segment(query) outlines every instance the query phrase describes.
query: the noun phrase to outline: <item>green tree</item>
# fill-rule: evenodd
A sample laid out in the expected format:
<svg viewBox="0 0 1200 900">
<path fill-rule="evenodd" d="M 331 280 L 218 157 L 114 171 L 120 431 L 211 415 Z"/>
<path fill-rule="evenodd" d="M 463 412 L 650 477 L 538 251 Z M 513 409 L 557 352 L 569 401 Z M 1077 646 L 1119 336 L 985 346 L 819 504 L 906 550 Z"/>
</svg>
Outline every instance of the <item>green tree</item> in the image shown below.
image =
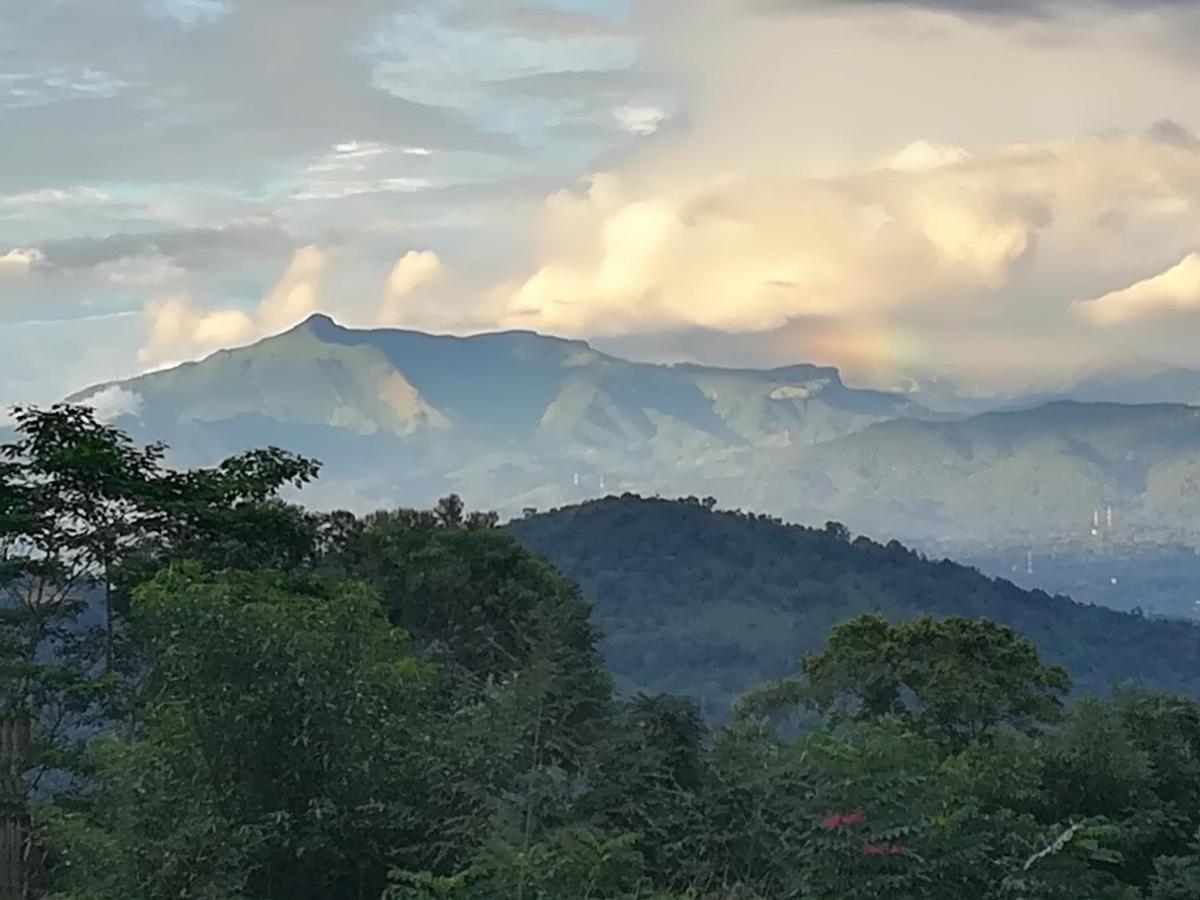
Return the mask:
<svg viewBox="0 0 1200 900">
<path fill-rule="evenodd" d="M 83 747 L 108 718 L 129 713 L 131 678 L 140 666 L 119 619 L 131 588 L 173 558 L 194 558 L 213 566 L 274 564 L 282 554 L 271 549 L 302 543 L 284 524 L 305 518 L 273 499 L 284 484 L 301 485 L 316 475 L 317 464 L 277 449 L 252 451 L 205 470 L 173 471 L 164 466 L 164 445 L 137 446 L 125 433 L 100 421 L 89 406 L 58 405 L 48 409 L 16 408 L 16 440 L 0 447 L 0 716 L 19 722 L 29 731 L 28 751 L 19 765 L 27 793 L 46 787 L 48 774 L 60 784 L 80 766 Z"/>
<path fill-rule="evenodd" d="M 579 767 L 603 731 L 611 697 L 611 682 L 596 646 L 597 635 L 579 590 L 544 561 L 522 548 L 510 535 L 493 527 L 495 517 L 463 512 L 460 500 L 444 500 L 435 514 L 403 510 L 369 515 L 356 528 L 339 527 L 344 540 L 328 553 L 324 570 L 334 578 L 359 577 L 379 590 L 393 623 L 409 632 L 431 658 L 444 662 L 446 675 L 461 704 L 478 697 L 490 686 L 520 680 L 528 689 L 524 692 L 535 711 L 538 751 L 545 764 Z"/>
<path fill-rule="evenodd" d="M 826 649 L 803 658 L 805 697 L 820 713 L 841 720 L 865 720 L 891 715 L 908 719 L 922 732 L 953 740 L 970 739 L 1002 725 L 1029 732 L 1062 720 L 1062 698 L 1071 686 L 1065 669 L 1043 665 L 1032 643 L 1005 627 L 986 620 L 918 618 L 895 626 L 878 616 L 863 615 L 833 629 Z"/>
<path fill-rule="evenodd" d="M 437 806 L 429 771 L 441 764 L 432 744 L 424 699 L 433 673 L 409 653 L 406 636 L 390 626 L 375 594 L 351 583 L 334 589 L 313 580 L 265 574 L 207 577 L 193 567 L 167 573 L 137 591 L 133 613 L 152 665 L 144 727 L 133 741 L 110 740 L 100 757 L 95 798 L 86 813 L 51 815 L 48 826 L 57 855 L 53 873 L 64 894 L 72 898 L 187 897 L 324 898 L 378 896 L 390 866 L 426 863 L 427 814 Z"/>
</svg>

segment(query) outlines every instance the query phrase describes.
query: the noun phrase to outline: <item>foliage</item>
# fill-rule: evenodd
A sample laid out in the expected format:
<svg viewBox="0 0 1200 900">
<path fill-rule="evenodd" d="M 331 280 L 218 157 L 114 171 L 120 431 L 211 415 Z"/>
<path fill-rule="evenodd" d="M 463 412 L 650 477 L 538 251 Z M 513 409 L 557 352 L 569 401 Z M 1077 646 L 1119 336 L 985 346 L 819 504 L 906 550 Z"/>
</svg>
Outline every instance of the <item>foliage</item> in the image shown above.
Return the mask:
<svg viewBox="0 0 1200 900">
<path fill-rule="evenodd" d="M 893 626 L 880 616 L 864 615 L 834 628 L 826 650 L 807 655 L 802 662 L 809 702 L 826 717 L 864 719 L 893 715 L 911 718 L 915 730 L 947 739 L 974 738 L 1003 725 L 1027 731 L 1059 721 L 1062 713 L 1060 698 L 1069 688 L 1069 678 L 1063 668 L 1042 666 L 1032 643 L 996 623 L 952 618 L 939 621 L 924 617 Z"/>
<path fill-rule="evenodd" d="M 213 565 L 230 564 L 229 546 L 242 547 L 245 561 L 271 562 L 271 555 L 260 552 L 264 543 L 278 542 L 282 529 L 268 526 L 263 514 L 280 506 L 272 498 L 284 484 L 302 484 L 316 475 L 317 464 L 273 448 L 233 457 L 213 469 L 179 472 L 165 468 L 163 445 L 136 446 L 122 431 L 100 422 L 88 407 L 56 406 L 48 410 L 15 409 L 17 439 L 0 449 L 0 716 L 29 723 L 30 749 L 16 765 L 23 772 L 24 794 L 43 789 L 81 771 L 83 744 L 110 718 L 128 713 L 138 660 L 118 617 L 130 586 L 173 554 L 205 558 Z"/>
<path fill-rule="evenodd" d="M 519 676 L 536 687 L 530 697 L 537 711 L 540 751 L 548 762 L 576 768 L 598 737 L 597 726 L 607 715 L 611 687 L 596 647 L 596 635 L 578 588 L 558 575 L 549 565 L 521 548 L 511 536 L 495 528 L 495 517 L 464 513 L 459 497 L 448 497 L 431 514 L 408 511 L 372 514 L 329 546 L 322 567 L 334 576 L 362 578 L 379 590 L 392 622 L 412 633 L 434 659 L 442 663 L 458 703 L 476 701 L 488 687 L 509 682 Z"/>
<path fill-rule="evenodd" d="M 1188 698 L 1128 689 L 1064 706 L 1068 677 L 1007 626 L 978 618 L 860 615 L 812 637 L 816 645 L 738 703 L 734 721 L 711 732 L 694 700 L 667 694 L 614 695 L 580 590 L 484 516 L 449 496 L 430 512 L 311 513 L 276 500 L 278 486 L 312 477 L 316 465 L 275 450 L 251 454 L 204 473 L 172 472 L 152 449 L 136 479 L 97 476 L 95 498 L 79 468 L 71 489 L 47 490 L 56 442 L 46 443 L 46 459 L 15 451 L 4 469 L 4 532 L 18 549 L 61 504 L 78 548 L 44 564 L 45 553 L 14 552 L 5 573 L 7 590 L 24 591 L 43 564 L 55 591 L 71 566 L 110 596 L 116 666 L 107 666 L 105 627 L 74 650 L 75 617 L 89 610 L 65 589 L 55 653 L 5 643 L 3 663 L 59 694 L 24 693 L 25 710 L 42 717 L 71 692 L 72 679 L 126 696 L 129 715 L 115 719 L 90 694 L 78 697 L 76 711 L 95 709 L 89 730 L 75 727 L 75 789 L 31 795 L 57 900 L 330 898 L 336 900 L 957 900 L 1176 900 L 1197 895 L 1200 830 L 1200 705 Z M 658 605 L 688 614 L 678 591 L 728 588 L 734 559 L 760 573 L 770 549 L 772 585 L 803 571 L 796 593 L 831 618 L 861 601 L 963 588 L 962 608 L 1016 597 L 1019 614 L 1044 623 L 1026 597 L 948 565 L 929 565 L 901 548 L 854 540 L 838 525 L 796 535 L 758 519 L 722 517 L 698 501 L 680 504 L 718 529 L 688 525 L 666 539 Z M 618 525 L 653 548 L 665 522 L 660 505 L 620 501 Z M 84 415 L 70 426 L 112 451 L 109 462 L 140 451 Z M 621 545 L 581 514 L 565 520 L 604 555 Z M 1056 635 L 1101 622 L 1060 603 Z M 630 583 L 615 558 L 588 575 L 613 587 Z M 687 580 L 674 565 L 700 560 L 701 580 Z M 649 562 L 630 548 L 629 570 L 646 574 Z M 636 593 L 618 602 L 628 615 L 648 600 Z"/>
<path fill-rule="evenodd" d="M 1200 697 L 1200 673 L 1194 663 L 1200 628 L 1192 623 L 1155 620 L 1021 589 L 949 561 L 926 559 L 896 542 L 877 543 L 834 524 L 818 529 L 787 525 L 765 516 L 710 510 L 698 502 L 646 499 L 626 494 L 511 522 L 507 527 L 525 547 L 544 555 L 565 575 L 581 585 L 605 636 L 602 648 L 617 683 L 625 692 L 674 693 L 696 698 L 710 723 L 728 722 L 733 701 L 753 687 L 793 675 L 801 658 L 824 647 L 835 625 L 868 613 L 894 624 L 921 617 L 985 619 L 1010 628 L 1030 640 L 1044 660 L 1067 670 L 1078 693 L 1106 694 L 1126 682 L 1137 681 L 1154 690 Z"/>
<path fill-rule="evenodd" d="M 134 613 L 154 663 L 143 729 L 132 742 L 109 741 L 101 757 L 94 819 L 70 815 L 50 822 L 66 855 L 58 869 L 67 874 L 66 885 L 83 897 L 223 896 L 226 891 L 258 897 L 353 897 L 373 884 L 377 893 L 385 871 L 425 838 L 417 798 L 428 794 L 429 736 L 419 700 L 429 671 L 405 650 L 405 635 L 389 628 L 377 598 L 368 589 L 352 585 L 331 589 L 316 583 L 265 574 L 214 579 L 186 570 L 166 573 L 137 592 Z M 423 860 L 417 849 L 406 858 Z"/>
</svg>

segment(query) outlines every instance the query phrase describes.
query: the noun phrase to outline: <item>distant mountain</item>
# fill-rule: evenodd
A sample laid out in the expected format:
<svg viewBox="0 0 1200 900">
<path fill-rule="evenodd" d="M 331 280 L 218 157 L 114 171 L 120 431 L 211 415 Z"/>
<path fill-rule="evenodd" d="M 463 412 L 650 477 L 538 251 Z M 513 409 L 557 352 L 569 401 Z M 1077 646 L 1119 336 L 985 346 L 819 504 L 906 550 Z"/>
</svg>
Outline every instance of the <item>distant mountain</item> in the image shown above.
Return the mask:
<svg viewBox="0 0 1200 900">
<path fill-rule="evenodd" d="M 1200 370 L 1164 364 L 1135 357 L 1129 357 L 1115 363 L 1096 367 L 1080 375 L 1075 381 L 1058 392 L 1057 396 L 1082 401 L 1115 402 L 1131 404 L 1158 403 L 1170 403 L 1200 405 Z"/>
<path fill-rule="evenodd" d="M 1200 369 L 1171 364 L 1143 356 L 1127 347 L 1116 347 L 1098 354 L 1093 360 L 1045 387 L 1035 391 L 1008 390 L 986 391 L 971 388 L 953 377 L 929 371 L 917 366 L 878 373 L 873 383 L 895 385 L 892 389 L 928 409 L 961 416 L 990 412 L 1028 409 L 1063 400 L 1100 403 L 1200 405 Z"/>
<path fill-rule="evenodd" d="M 1046 543 L 1078 541 L 1097 543 L 1195 541 L 1200 534 L 1200 409 L 1178 405 L 1083 404 L 1063 401 L 1027 410 L 984 414 L 953 422 L 898 420 L 876 424 L 860 432 L 824 443 L 764 473 L 763 484 L 798 484 L 803 472 L 805 486 L 784 497 L 776 487 L 765 490 L 776 500 L 770 507 L 759 507 L 762 496 L 751 497 L 750 507 L 778 509 L 837 519 L 860 531 L 895 534 L 917 541 L 1041 546 Z"/>
<path fill-rule="evenodd" d="M 667 491 L 702 483 L 713 473 L 745 473 L 762 449 L 811 446 L 899 416 L 926 414 L 903 396 L 846 387 L 836 369 L 803 364 L 767 370 L 638 364 L 600 353 L 585 343 L 517 331 L 460 338 L 397 330 L 351 330 L 316 315 L 287 332 L 243 348 L 221 351 L 201 361 L 87 389 L 68 399 L 114 409 L 115 422 L 138 437 L 167 440 L 180 463 L 206 464 L 225 454 L 264 444 L 280 445 L 321 458 L 327 465 L 315 502 L 370 507 L 386 504 L 424 505 L 452 490 L 474 505 L 515 512 L 526 506 L 569 502 L 617 487 Z"/>
<path fill-rule="evenodd" d="M 454 491 L 470 505 L 510 516 L 626 491 L 667 496 L 716 496 L 725 506 L 755 509 L 803 522 L 844 521 L 857 531 L 892 534 L 923 547 L 1037 547 L 1075 542 L 1174 543 L 1200 547 L 1200 410 L 1186 406 L 1053 403 L 1031 409 L 954 418 L 933 413 L 902 395 L 848 387 L 834 368 L 803 364 L 764 370 L 636 363 L 599 352 L 586 343 L 518 331 L 459 338 L 396 330 L 351 330 L 316 315 L 288 332 L 190 364 L 88 389 L 69 399 L 94 404 L 138 439 L 167 441 L 178 463 L 199 466 L 251 447 L 274 444 L 319 458 L 326 468 L 306 502 L 327 507 L 425 506 Z"/>
<path fill-rule="evenodd" d="M 1200 405 L 1200 370 L 1163 362 L 1140 355 L 1125 347 L 1119 347 L 1100 355 L 1092 361 L 1059 380 L 1057 384 L 1032 393 L 1011 393 L 982 398 L 969 398 L 954 381 L 931 378 L 915 381 L 913 389 L 904 392 L 929 408 L 956 412 L 977 413 L 1031 408 L 1062 400 L 1095 403 Z"/>
<path fill-rule="evenodd" d="M 1154 688 L 1200 696 L 1200 628 L 1194 624 L 1150 619 L 1021 589 L 951 562 L 926 560 L 895 542 L 884 545 L 837 530 L 789 526 L 762 517 L 710 511 L 699 503 L 612 497 L 510 523 L 509 529 L 525 547 L 542 554 L 585 589 L 605 637 L 603 648 L 610 666 L 625 690 L 670 691 L 699 697 L 708 716 L 722 719 L 734 697 L 762 680 L 796 673 L 800 656 L 823 645 L 833 625 L 864 612 L 878 612 L 895 621 L 924 614 L 994 619 L 1030 637 L 1048 660 L 1068 667 L 1078 691 L 1105 693 L 1124 681 L 1139 681 Z"/>
</svg>

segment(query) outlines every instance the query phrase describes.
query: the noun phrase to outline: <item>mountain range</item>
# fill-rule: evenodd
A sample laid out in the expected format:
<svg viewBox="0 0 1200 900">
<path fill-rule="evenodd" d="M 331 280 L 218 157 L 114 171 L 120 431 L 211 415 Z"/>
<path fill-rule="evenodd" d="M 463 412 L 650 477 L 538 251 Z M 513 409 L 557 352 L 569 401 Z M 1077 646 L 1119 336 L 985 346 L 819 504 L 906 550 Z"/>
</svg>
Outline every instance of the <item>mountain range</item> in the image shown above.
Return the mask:
<svg viewBox="0 0 1200 900">
<path fill-rule="evenodd" d="M 751 508 L 801 522 L 843 521 L 857 531 L 929 544 L 1026 546 L 1173 541 L 1200 544 L 1200 410 L 1181 404 L 1134 405 L 1063 400 L 970 416 L 933 412 L 905 394 L 851 388 L 832 367 L 803 364 L 761 370 L 631 362 L 596 350 L 587 343 L 516 331 L 454 338 L 400 330 L 353 330 L 315 315 L 287 332 L 195 362 L 84 390 L 67 399 L 92 404 L 138 439 L 166 440 L 179 464 L 203 465 L 240 450 L 271 444 L 314 456 L 326 466 L 307 502 L 328 507 L 425 506 L 456 491 L 473 507 L 494 509 L 508 517 L 613 493 L 714 496 L 722 506 Z M 1181 370 L 1172 377 L 1181 397 L 1189 377 Z"/>
<path fill-rule="evenodd" d="M 847 387 L 833 368 L 804 364 L 765 371 L 635 363 L 597 352 L 587 344 L 517 331 L 460 338 L 397 330 L 352 331 L 316 315 L 287 332 L 247 347 L 220 351 L 203 360 L 121 382 L 97 385 L 67 399 L 112 409 L 117 423 L 138 437 L 166 440 L 180 463 L 205 464 L 228 453 L 268 443 L 313 455 L 326 463 L 324 486 L 347 499 L 347 489 L 373 507 L 383 502 L 423 505 L 452 490 L 475 504 L 513 513 L 528 505 L 563 503 L 613 488 L 699 484 L 711 473 L 739 470 L 756 449 L 812 446 L 900 416 L 929 415 L 904 396 Z"/>
</svg>

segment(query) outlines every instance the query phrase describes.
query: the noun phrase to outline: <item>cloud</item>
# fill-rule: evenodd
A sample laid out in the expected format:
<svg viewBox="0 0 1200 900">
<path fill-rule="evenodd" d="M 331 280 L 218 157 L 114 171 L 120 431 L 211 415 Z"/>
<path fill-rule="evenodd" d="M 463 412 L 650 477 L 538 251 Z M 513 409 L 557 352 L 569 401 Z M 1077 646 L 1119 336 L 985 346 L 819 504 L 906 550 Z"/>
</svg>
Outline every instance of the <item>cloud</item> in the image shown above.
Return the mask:
<svg viewBox="0 0 1200 900">
<path fill-rule="evenodd" d="M 1151 140 L 1189 150 L 1200 150 L 1200 138 L 1179 123 L 1169 119 L 1164 119 L 1153 124 L 1147 131 L 1147 137 Z"/>
<path fill-rule="evenodd" d="M 0 243 L 0 277 L 11 283 L 14 276 L 21 276 L 0 307 L 0 322 L 50 318 L 80 319 L 102 313 L 139 310 L 151 298 L 183 294 L 210 299 L 241 295 L 256 290 L 283 267 L 292 255 L 297 241 L 270 217 L 245 218 L 214 227 L 151 229 L 140 231 L 119 231 L 98 237 L 51 238 L 6 252 Z"/>
<path fill-rule="evenodd" d="M 7 275 L 25 275 L 36 265 L 42 261 L 43 255 L 40 251 L 34 248 L 14 248 L 0 256 L 0 276 Z"/>
<path fill-rule="evenodd" d="M 1006 18 L 1035 16 L 1042 17 L 1072 16 L 1087 12 L 1106 12 L 1133 13 L 1191 7 L 1195 0 L 837 0 L 841 5 L 867 8 L 905 7 L 968 15 L 977 15 Z M 834 0 L 760 0 L 759 8 L 786 11 L 810 11 L 814 8 L 834 2 Z"/>
<path fill-rule="evenodd" d="M 1080 364 L 1098 345 L 1089 325 L 1107 324 L 1167 307 L 1200 306 L 1200 257 L 1133 288 L 1104 296 L 1143 272 L 1147 259 L 1177 249 L 1181 256 L 1200 243 L 1200 156 L 1184 139 L 1164 141 L 1160 127 L 1145 133 L 1075 139 L 964 152 L 928 141 L 853 172 L 806 178 L 719 177 L 680 179 L 674 172 L 635 161 L 625 169 L 596 176 L 584 190 L 556 192 L 543 203 L 541 265 L 509 294 L 504 324 L 572 335 L 601 335 L 635 347 L 630 335 L 707 332 L 777 335 L 756 344 L 774 363 L 805 359 L 842 364 L 875 377 L 891 364 L 957 371 L 986 382 L 986 368 L 999 380 L 1050 378 L 1061 368 Z M 1158 333 L 1139 336 L 1165 355 L 1194 352 Z M 1071 305 L 1077 296 L 1101 297 L 1089 304 Z M 1039 353 L 1026 353 L 1036 335 Z"/>
<path fill-rule="evenodd" d="M 187 271 L 167 256 L 157 255 L 127 257 L 101 263 L 95 267 L 94 272 L 99 280 L 120 289 L 139 291 L 149 289 L 160 289 L 165 285 L 182 282 L 187 278 Z"/>
<path fill-rule="evenodd" d="M 649 135 L 654 133 L 668 116 L 662 107 L 653 105 L 644 105 L 626 104 L 617 107 L 613 112 L 615 118 L 623 130 L 638 135 Z"/>
<path fill-rule="evenodd" d="M 1089 2 L 1083 17 L 1047 0 L 772 3 L 768 0 L 403 0 L 119 0 L 63 0 L 50 4 L 8 4 L 0 14 L 0 123 L 7 165 L 0 171 L 0 324 L 145 309 L 144 365 L 188 358 L 283 327 L 316 307 L 350 322 L 455 330 L 531 327 L 619 341 L 657 334 L 656 353 L 700 329 L 769 362 L 919 360 L 931 368 L 987 365 L 1038 372 L 1095 349 L 1109 334 L 1070 302 L 1120 292 L 1200 248 L 1200 120 L 1190 119 L 1200 82 L 1185 3 Z M 1127 319 L 1143 349 L 1196 357 L 1160 315 Z M 61 377 L 26 353 L 3 383 L 30 392 Z M 92 325 L 78 322 L 53 338 L 87 344 Z M 140 336 L 130 327 L 125 353 L 131 366 Z M 766 6 L 804 10 L 804 15 L 763 15 Z M 114 362 L 104 355 L 97 380 L 109 380 Z"/>
<path fill-rule="evenodd" d="M 602 175 L 583 194 L 559 193 L 546 202 L 547 262 L 515 292 L 509 307 L 509 323 L 553 331 L 609 333 L 635 329 L 692 326 L 733 330 L 766 330 L 797 316 L 858 315 L 950 292 L 981 293 L 1002 284 L 1012 266 L 1030 252 L 1047 217 L 1040 199 L 1024 197 L 1020 187 L 989 184 L 989 173 L 941 182 L 935 174 L 865 174 L 850 179 L 739 180 L 666 195 L 635 193 L 621 176 Z"/>
<path fill-rule="evenodd" d="M 412 319 L 405 316 L 404 303 L 415 291 L 444 274 L 444 266 L 436 254 L 429 251 L 409 251 L 397 262 L 390 272 L 385 284 L 384 297 L 379 309 L 378 324 L 389 325 L 401 324 Z"/>
<path fill-rule="evenodd" d="M 1140 281 L 1128 287 L 1076 304 L 1076 310 L 1085 318 L 1101 326 L 1113 326 L 1157 314 L 1200 309 L 1200 252 L 1193 252 L 1175 265 L 1159 274 Z"/>
<path fill-rule="evenodd" d="M 429 177 L 431 150 L 421 147 L 399 146 L 378 142 L 349 141 L 338 144 L 306 168 L 290 196 L 297 201 L 332 200 L 363 194 L 409 193 L 430 189 L 435 186 L 434 180 Z"/>
<path fill-rule="evenodd" d="M 326 253 L 316 246 L 309 246 L 297 250 L 290 264 L 279 281 L 264 298 L 257 312 L 257 320 L 261 330 L 270 333 L 287 328 L 316 311 L 321 280 L 326 270 L 328 259 Z"/>
<path fill-rule="evenodd" d="M 489 86 L 499 92 L 543 99 L 579 98 L 594 95 L 608 98 L 629 96 L 650 91 L 661 91 L 665 87 L 653 73 L 639 69 L 616 68 L 612 69 L 581 69 L 539 72 L 492 81 Z"/>
<path fill-rule="evenodd" d="M 463 4 L 452 10 L 445 21 L 452 27 L 468 29 L 501 29 L 529 36 L 570 38 L 586 36 L 623 34 L 628 32 L 628 27 L 617 20 L 586 12 L 532 3 L 510 2 L 506 0 L 490 0 L 485 4 Z"/>
<path fill-rule="evenodd" d="M 98 420 L 105 423 L 127 416 L 136 416 L 140 414 L 144 402 L 142 396 L 136 392 L 117 386 L 110 386 L 91 395 L 83 402 L 88 406 L 92 407 Z"/>
<path fill-rule="evenodd" d="M 237 310 L 222 310 L 211 312 L 197 309 L 186 296 L 172 296 L 153 300 L 147 306 L 144 313 L 149 336 L 138 352 L 138 360 L 147 366 L 158 367 L 174 364 L 223 348 L 247 343 L 258 334 L 254 319 L 245 313 Z"/>
<path fill-rule="evenodd" d="M 84 85 L 83 73 L 103 73 L 105 90 L 55 90 L 33 103 L 1 110 L 7 164 L 0 173 L 0 190 L 33 190 L 58 183 L 65 171 L 84 182 L 139 181 L 151 183 L 206 177 L 226 181 L 278 175 L 279 160 L 318 150 L 334 135 L 435 148 L 515 150 L 504 136 L 479 129 L 459 113 L 412 100 L 377 84 L 373 64 L 360 48 L 397 7 L 389 0 L 352 0 L 336 4 L 274 0 L 230 0 L 217 16 L 180 17 L 152 14 L 142 3 L 124 2 L 97 5 L 87 0 L 65 0 L 30 15 L 6 9 L 0 45 L 8 70 L 32 73 L 34 79 Z M 174 10 L 211 8 L 213 4 L 175 3 Z M 65 68 L 80 74 L 66 77 L 52 75 Z M 87 143 L 74 140 L 81 132 L 90 135 Z M 132 135 L 141 146 L 131 153 Z"/>
<path fill-rule="evenodd" d="M 969 159 L 969 154 L 964 148 L 933 143 L 923 140 L 914 142 L 883 162 L 882 167 L 904 172 L 925 171 L 961 163 Z"/>
<path fill-rule="evenodd" d="M 321 283 L 327 267 L 328 255 L 318 247 L 309 246 L 297 250 L 284 273 L 262 299 L 253 315 L 238 309 L 221 309 L 210 311 L 199 308 L 185 295 L 176 295 L 158 298 L 149 302 L 143 311 L 149 336 L 137 354 L 143 364 L 158 366 L 179 362 L 225 347 L 244 344 L 263 336 L 281 331 L 295 324 L 316 311 Z"/>
<path fill-rule="evenodd" d="M 173 265 L 186 269 L 202 269 L 226 265 L 234 258 L 252 256 L 272 256 L 293 250 L 294 241 L 275 219 L 269 218 L 241 218 L 218 227 L 169 229 L 116 233 L 101 238 L 81 237 L 45 241 L 38 245 L 47 266 L 60 270 L 93 268 L 104 264 L 139 258 L 165 259 Z"/>
<path fill-rule="evenodd" d="M 157 298 L 147 303 L 143 313 L 148 335 L 137 356 L 144 365 L 164 366 L 195 358 L 226 347 L 244 344 L 284 331 L 323 308 L 322 287 L 330 273 L 333 254 L 315 245 L 297 249 L 285 271 L 252 311 L 226 307 L 208 310 L 181 293 Z M 438 303 L 435 310 L 407 306 L 424 288 L 451 275 L 436 253 L 429 251 L 409 251 L 395 263 L 381 288 L 370 292 L 379 299 L 373 304 L 342 305 L 336 312 L 340 322 L 363 327 L 429 324 L 448 314 L 450 304 Z"/>
<path fill-rule="evenodd" d="M 851 12 L 843 5 L 808 3 L 809 16 L 762 16 L 741 0 L 697 5 L 666 1 L 639 7 L 645 53 L 658 80 L 681 91 L 668 122 L 630 148 L 602 158 L 581 186 L 553 192 L 543 203 L 534 265 L 509 291 L 502 324 L 604 339 L 612 346 L 637 344 L 637 335 L 656 334 L 655 354 L 695 333 L 738 335 L 772 364 L 807 359 L 882 371 L 890 364 L 967 372 L 981 379 L 1048 379 L 1103 347 L 1106 337 L 1073 311 L 1072 298 L 1100 296 L 1137 279 L 1167 254 L 1177 260 L 1200 244 L 1200 161 L 1191 123 L 1180 120 L 1200 82 L 1195 64 L 1163 50 L 1169 16 L 1140 17 L 1136 25 L 1108 14 L 1087 26 L 1054 20 L 1000 25 L 979 18 L 942 16 L 886 4 Z M 1173 335 L 1139 335 L 1154 355 L 1192 355 Z"/>
</svg>

